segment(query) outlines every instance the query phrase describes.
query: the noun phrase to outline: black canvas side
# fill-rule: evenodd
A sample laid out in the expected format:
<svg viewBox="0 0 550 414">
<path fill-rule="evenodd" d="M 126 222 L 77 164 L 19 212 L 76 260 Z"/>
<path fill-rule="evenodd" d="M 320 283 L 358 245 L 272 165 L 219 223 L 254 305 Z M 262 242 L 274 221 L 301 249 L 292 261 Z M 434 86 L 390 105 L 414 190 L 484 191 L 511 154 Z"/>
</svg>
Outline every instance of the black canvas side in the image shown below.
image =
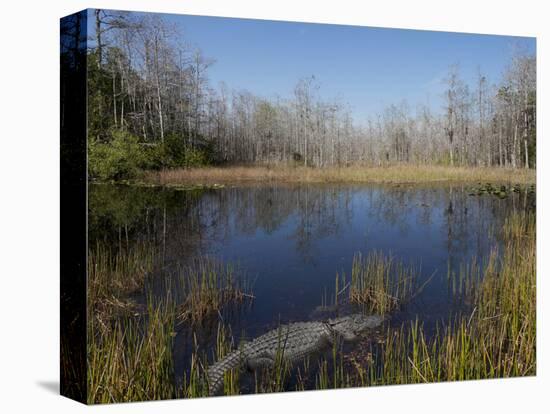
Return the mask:
<svg viewBox="0 0 550 414">
<path fill-rule="evenodd" d="M 60 352 L 60 391 L 62 395 L 86 403 L 86 312 L 87 208 L 87 69 L 86 61 L 87 45 L 87 10 L 64 17 L 60 21 L 60 204 L 60 255 L 60 295 L 61 299 L 60 314 L 61 347 Z"/>
</svg>

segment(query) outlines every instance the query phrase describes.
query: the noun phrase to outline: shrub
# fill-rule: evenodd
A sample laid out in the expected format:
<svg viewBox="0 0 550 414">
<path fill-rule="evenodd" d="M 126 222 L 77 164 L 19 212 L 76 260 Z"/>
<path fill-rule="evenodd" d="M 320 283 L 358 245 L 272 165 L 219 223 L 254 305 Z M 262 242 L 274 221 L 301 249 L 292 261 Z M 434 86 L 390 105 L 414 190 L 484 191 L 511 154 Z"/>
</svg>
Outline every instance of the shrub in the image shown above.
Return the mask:
<svg viewBox="0 0 550 414">
<path fill-rule="evenodd" d="M 209 153 L 205 150 L 191 148 L 186 151 L 183 164 L 180 166 L 185 167 L 196 167 L 203 166 L 207 165 L 211 163 L 211 158 Z"/>
<path fill-rule="evenodd" d="M 168 168 L 175 168 L 182 167 L 186 168 L 204 166 L 211 163 L 213 151 L 209 145 L 202 145 L 201 148 L 192 147 L 185 143 L 181 136 L 172 134 L 165 137 L 164 143 L 162 145 L 163 167 Z"/>
<path fill-rule="evenodd" d="M 181 136 L 168 134 L 163 143 L 153 144 L 140 143 L 137 137 L 125 131 L 112 130 L 108 141 L 90 140 L 88 150 L 88 161 L 90 178 L 105 181 L 130 179 L 135 178 L 144 170 L 159 170 L 163 168 L 196 167 L 207 165 L 211 163 L 213 158 L 213 149 L 208 145 L 202 145 L 200 149 L 187 146 Z"/>
<path fill-rule="evenodd" d="M 138 138 L 124 131 L 116 130 L 111 133 L 112 137 L 111 141 L 107 142 L 101 142 L 91 139 L 89 143 L 88 154 L 89 173 L 92 178 L 96 178 L 102 180 L 117 180 L 133 178 L 137 176 L 141 168 L 146 162 L 146 157 L 143 148 L 138 142 Z"/>
</svg>

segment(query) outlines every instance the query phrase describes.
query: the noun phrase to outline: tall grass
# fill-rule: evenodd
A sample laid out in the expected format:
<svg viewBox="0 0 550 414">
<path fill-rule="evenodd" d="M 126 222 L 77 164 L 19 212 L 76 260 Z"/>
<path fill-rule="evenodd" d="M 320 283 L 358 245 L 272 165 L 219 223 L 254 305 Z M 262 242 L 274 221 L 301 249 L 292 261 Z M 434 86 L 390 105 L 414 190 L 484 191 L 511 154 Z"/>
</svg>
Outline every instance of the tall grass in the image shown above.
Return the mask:
<svg viewBox="0 0 550 414">
<path fill-rule="evenodd" d="M 500 256 L 495 250 L 479 264 L 475 259 L 462 265 L 458 274 L 450 277 L 460 297 L 468 300 L 471 313 L 454 315 L 445 326 L 437 326 L 435 333 L 428 334 L 418 319 L 397 328 L 389 328 L 383 342 L 373 345 L 372 359 L 357 358 L 353 355 L 343 358 L 341 351 L 334 350 L 331 358 L 321 358 L 316 376 L 315 388 L 319 389 L 479 379 L 534 375 L 536 371 L 536 263 L 535 218 L 533 214 L 521 214 L 515 213 L 507 219 L 501 231 L 504 244 Z M 363 342 L 362 347 L 370 346 Z"/>
<path fill-rule="evenodd" d="M 349 302 L 364 305 L 369 313 L 385 314 L 397 308 L 403 304 L 413 295 L 416 283 L 416 270 L 411 266 L 407 266 L 390 255 L 386 256 L 381 252 L 374 251 L 365 258 L 359 252 L 355 255 L 353 260 L 349 290 Z"/>
<path fill-rule="evenodd" d="M 143 288 L 146 278 L 153 270 L 158 253 L 151 243 L 143 242 L 138 242 L 128 248 L 116 249 L 102 243 L 98 242 L 88 250 L 88 281 L 87 285 L 88 309 L 88 320 L 94 322 L 97 328 L 109 329 L 110 322 L 113 318 L 122 314 L 132 313 L 135 309 L 135 304 L 130 295 L 139 291 Z"/>
<path fill-rule="evenodd" d="M 338 348 L 338 344 L 335 342 L 332 347 L 332 354 L 330 359 L 325 358 L 321 358 L 318 364 L 315 387 L 316 389 L 343 388 L 352 382 L 350 375 L 350 373 L 345 370 L 343 359 L 343 353 Z"/>
<path fill-rule="evenodd" d="M 471 313 L 464 315 L 455 315 L 446 326 L 437 328 L 435 334 L 428 336 L 421 322 L 416 320 L 397 329 L 388 329 L 386 338 L 375 354 L 374 361 L 357 361 L 349 366 L 346 375 L 342 376 L 342 361 L 335 358 L 338 365 L 332 370 L 320 370 L 317 388 L 326 388 L 335 383 L 340 387 L 464 380 L 534 375 L 536 371 L 536 264 L 535 219 L 533 214 L 514 214 L 506 222 L 502 230 L 504 245 L 501 256 L 493 252 L 481 266 L 473 262 L 461 267 L 459 280 L 476 282 L 467 282 L 468 289 L 460 292 L 470 298 Z"/>
<path fill-rule="evenodd" d="M 174 398 L 178 395 L 175 385 L 172 351 L 174 332 L 174 314 L 173 303 L 168 301 L 155 304 L 149 299 L 147 316 L 139 318 L 128 316 L 117 319 L 110 331 L 97 331 L 92 321 L 88 329 L 88 404 L 166 399 Z"/>
<path fill-rule="evenodd" d="M 185 377 L 182 386 L 177 386 L 172 349 L 177 321 L 199 321 L 233 301 L 239 302 L 251 297 L 247 283 L 235 275 L 233 266 L 205 259 L 198 260 L 180 270 L 176 276 L 182 303 L 177 303 L 170 288 L 161 299 L 145 292 L 145 286 L 149 277 L 157 267 L 157 251 L 150 243 L 135 243 L 131 248 L 113 249 L 98 242 L 88 252 L 88 318 L 87 359 L 88 403 L 120 402 L 204 396 L 209 393 L 203 370 L 207 363 L 197 352 L 192 355 L 190 375 Z M 219 357 L 232 346 L 226 342 L 226 331 L 219 328 L 217 350 Z M 228 373 L 229 393 L 238 393 L 238 377 Z M 146 295 L 146 305 L 140 306 L 131 298 L 137 295 Z"/>
<path fill-rule="evenodd" d="M 221 311 L 224 306 L 230 303 L 240 303 L 253 298 L 248 281 L 243 277 L 237 276 L 233 264 L 224 264 L 210 258 L 196 259 L 192 264 L 180 269 L 179 288 L 184 298 L 183 303 L 179 306 L 178 317 L 182 321 L 198 322 L 211 315 Z"/>
<path fill-rule="evenodd" d="M 448 264 L 447 281 L 448 290 L 452 297 L 466 304 L 471 304 L 481 281 L 485 273 L 492 273 L 497 265 L 498 254 L 496 250 L 492 250 L 488 257 L 480 263 L 478 258 L 474 255 L 468 262 L 460 263 L 458 272 L 452 270 L 450 264 Z"/>
<path fill-rule="evenodd" d="M 516 213 L 509 217 L 503 226 L 501 235 L 504 241 L 502 255 L 498 256 L 494 250 L 482 268 L 483 278 L 475 287 L 466 293 L 473 306 L 472 316 L 462 318 L 456 323 L 455 332 L 466 342 L 475 337 L 465 361 L 469 364 L 471 370 L 470 374 L 484 378 L 535 375 L 536 369 L 536 227 L 534 214 Z M 444 347 L 451 356 L 464 350 L 448 330 L 444 339 Z M 474 269 L 466 267 L 462 269 L 461 279 L 466 280 L 479 278 Z M 451 368 L 447 374 L 448 379 L 456 378 Z"/>
<path fill-rule="evenodd" d="M 267 182 L 271 181 L 305 183 L 330 183 L 345 182 L 368 183 L 408 183 L 460 181 L 465 182 L 507 182 L 521 184 L 535 183 L 535 170 L 496 168 L 470 167 L 454 167 L 402 164 L 384 166 L 366 166 L 356 165 L 345 167 L 308 168 L 282 165 L 264 166 L 244 166 L 214 167 L 183 169 L 173 169 L 147 173 L 145 179 L 149 182 L 164 185 L 190 183 Z"/>
</svg>

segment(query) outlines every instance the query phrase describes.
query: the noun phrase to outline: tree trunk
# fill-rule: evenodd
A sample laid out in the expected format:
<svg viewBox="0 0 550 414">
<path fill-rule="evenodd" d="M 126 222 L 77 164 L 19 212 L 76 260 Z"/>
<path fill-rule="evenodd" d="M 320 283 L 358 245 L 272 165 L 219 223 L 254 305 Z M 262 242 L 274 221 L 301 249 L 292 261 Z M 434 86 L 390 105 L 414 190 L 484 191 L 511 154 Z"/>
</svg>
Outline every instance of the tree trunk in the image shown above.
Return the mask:
<svg viewBox="0 0 550 414">
<path fill-rule="evenodd" d="M 528 169 L 529 167 L 529 161 L 528 150 L 528 146 L 527 139 L 524 139 L 524 143 L 525 161 L 525 168 Z"/>
<path fill-rule="evenodd" d="M 516 117 L 515 121 L 513 137 L 513 144 L 511 153 L 511 157 L 512 167 L 515 168 L 517 167 L 517 163 L 516 159 L 517 151 L 518 126 L 517 117 Z"/>
<path fill-rule="evenodd" d="M 504 163 L 503 157 L 502 138 L 502 126 L 500 125 L 498 125 L 499 134 L 498 138 L 499 156 L 499 166 L 502 167 Z"/>
<path fill-rule="evenodd" d="M 102 60 L 102 48 L 103 48 L 101 35 L 102 31 L 101 26 L 101 21 L 100 17 L 101 9 L 96 9 L 95 12 L 95 22 L 97 50 L 97 66 L 99 70 L 101 68 Z"/>
<path fill-rule="evenodd" d="M 306 110 L 306 116 L 304 119 L 304 163 L 305 167 L 307 167 L 308 159 L 308 144 L 307 125 L 307 108 Z"/>
<path fill-rule="evenodd" d="M 454 134 L 452 130 L 451 129 L 448 133 L 449 139 L 449 147 L 450 165 L 453 166 L 454 166 L 454 160 L 453 141 L 453 134 Z"/>
<path fill-rule="evenodd" d="M 528 143 L 528 130 L 529 126 L 527 102 L 527 92 L 525 98 L 524 118 L 523 139 L 524 143 L 525 161 L 525 168 L 528 169 L 529 167 Z"/>
<path fill-rule="evenodd" d="M 113 106 L 113 116 L 115 127 L 118 127 L 117 112 L 116 92 L 116 74 L 113 70 L 112 77 L 112 86 Z"/>
<path fill-rule="evenodd" d="M 156 81 L 157 99 L 159 122 L 161 141 L 164 142 L 164 132 L 163 111 L 161 94 L 160 75 L 158 49 L 158 40 L 159 39 L 155 38 L 155 63 Z"/>
</svg>

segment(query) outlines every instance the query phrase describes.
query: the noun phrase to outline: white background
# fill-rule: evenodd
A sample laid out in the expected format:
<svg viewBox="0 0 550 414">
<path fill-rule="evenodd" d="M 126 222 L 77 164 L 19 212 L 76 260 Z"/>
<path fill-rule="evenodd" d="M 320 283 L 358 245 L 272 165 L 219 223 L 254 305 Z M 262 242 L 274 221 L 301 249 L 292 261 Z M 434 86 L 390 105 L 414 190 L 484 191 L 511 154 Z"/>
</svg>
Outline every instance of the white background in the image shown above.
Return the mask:
<svg viewBox="0 0 550 414">
<path fill-rule="evenodd" d="M 0 412 L 117 412 L 215 412 L 220 413 L 257 410 L 261 413 L 302 412 L 316 413 L 395 412 L 540 412 L 549 409 L 547 301 L 548 287 L 542 269 L 548 269 L 548 214 L 543 211 L 548 206 L 547 173 L 548 145 L 545 145 L 544 113 L 548 113 L 549 38 L 550 13 L 544 9 L 545 1 L 518 0 L 514 1 L 455 0 L 451 1 L 321 1 L 169 0 L 49 1 L 7 0 L 2 3 L 0 17 L 0 266 Z M 110 405 L 88 408 L 58 395 L 59 303 L 59 56 L 59 17 L 88 7 L 111 8 L 224 16 L 486 33 L 537 36 L 538 70 L 538 187 L 538 376 L 532 378 L 405 386 L 394 386 L 366 389 L 282 394 L 263 396 Z"/>
</svg>

